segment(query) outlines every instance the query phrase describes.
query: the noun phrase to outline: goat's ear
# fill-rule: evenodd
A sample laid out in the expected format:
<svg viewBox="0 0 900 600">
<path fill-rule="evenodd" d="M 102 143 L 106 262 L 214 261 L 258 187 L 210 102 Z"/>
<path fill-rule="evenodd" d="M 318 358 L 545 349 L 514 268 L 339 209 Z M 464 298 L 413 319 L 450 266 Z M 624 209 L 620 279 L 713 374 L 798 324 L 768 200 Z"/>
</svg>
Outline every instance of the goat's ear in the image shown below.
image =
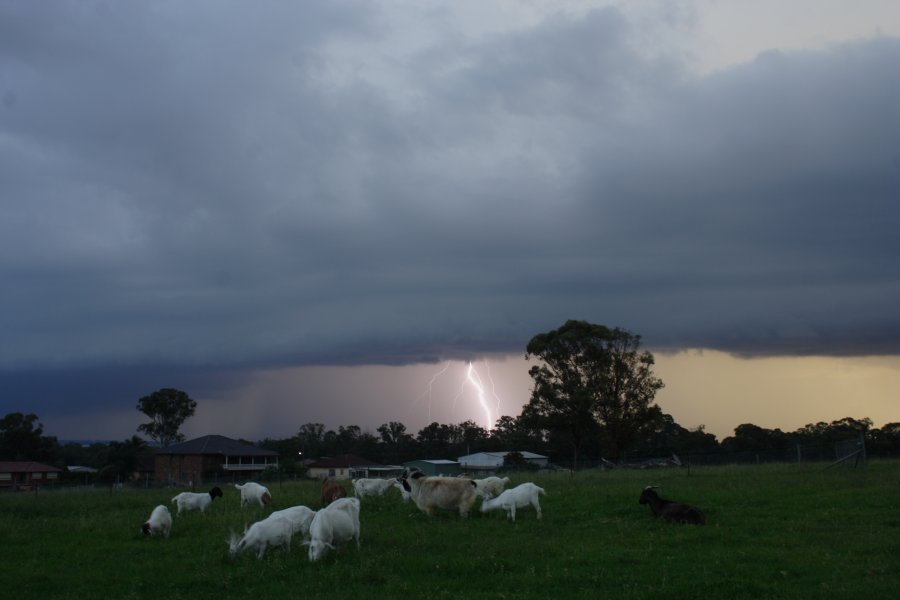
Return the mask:
<svg viewBox="0 0 900 600">
<path fill-rule="evenodd" d="M 302 547 L 303 546 L 308 546 L 312 543 L 311 542 L 310 540 L 305 540 L 301 542 Z"/>
<path fill-rule="evenodd" d="M 335 545 L 334 547 L 331 543 L 327 543 L 326 541 L 325 546 L 326 546 L 330 549 L 335 550 Z"/>
</svg>

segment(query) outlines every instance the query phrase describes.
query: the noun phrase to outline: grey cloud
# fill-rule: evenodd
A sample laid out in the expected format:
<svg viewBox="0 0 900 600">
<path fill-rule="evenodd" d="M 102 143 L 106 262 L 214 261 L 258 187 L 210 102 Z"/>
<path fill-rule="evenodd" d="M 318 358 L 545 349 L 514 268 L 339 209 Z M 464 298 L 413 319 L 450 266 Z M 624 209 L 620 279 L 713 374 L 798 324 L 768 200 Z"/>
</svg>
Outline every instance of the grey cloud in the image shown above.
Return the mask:
<svg viewBox="0 0 900 600">
<path fill-rule="evenodd" d="M 114 4 L 99 16 L 86 9 L 64 28 L 50 11 L 6 6 L 3 21 L 18 32 L 0 41 L 0 93 L 16 95 L 0 107 L 0 169 L 3 193 L 0 270 L 5 281 L 0 320 L 8 341 L 0 350 L 0 364 L 6 369 L 114 364 L 225 365 L 399 363 L 499 350 L 522 352 L 529 337 L 574 317 L 630 328 L 655 347 L 705 347 L 750 354 L 797 353 L 853 354 L 900 351 L 900 322 L 891 307 L 898 296 L 898 157 L 900 85 L 892 69 L 900 57 L 900 42 L 890 38 L 861 41 L 817 52 L 762 55 L 752 63 L 699 79 L 663 53 L 647 54 L 635 42 L 634 24 L 613 8 L 580 18 L 558 16 L 526 30 L 471 40 L 434 24 L 435 42 L 415 55 L 379 57 L 393 41 L 378 29 L 391 20 L 367 3 L 284 5 L 279 14 L 194 4 L 137 8 Z M 379 50 L 355 73 L 334 51 L 347 41 Z"/>
</svg>

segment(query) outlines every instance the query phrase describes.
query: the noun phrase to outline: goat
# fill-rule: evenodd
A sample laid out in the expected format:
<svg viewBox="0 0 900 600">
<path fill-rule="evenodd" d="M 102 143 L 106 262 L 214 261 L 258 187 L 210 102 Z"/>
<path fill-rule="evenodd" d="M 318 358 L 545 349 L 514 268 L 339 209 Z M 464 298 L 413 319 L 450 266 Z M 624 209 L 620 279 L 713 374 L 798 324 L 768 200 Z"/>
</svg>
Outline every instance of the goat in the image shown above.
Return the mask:
<svg viewBox="0 0 900 600">
<path fill-rule="evenodd" d="M 669 522 L 695 524 L 702 525 L 706 523 L 705 517 L 701 510 L 693 506 L 677 502 L 666 500 L 660 497 L 655 491 L 656 486 L 646 486 L 642 492 L 639 499 L 639 504 L 649 504 L 651 510 L 654 515 Z"/>
<path fill-rule="evenodd" d="M 408 471 L 398 480 L 414 501 L 419 509 L 432 517 L 435 509 L 458 510 L 461 517 L 466 518 L 477 496 L 475 484 L 472 480 L 449 477 L 427 476 L 420 471 Z"/>
<path fill-rule="evenodd" d="M 272 512 L 268 518 L 283 518 L 288 520 L 292 526 L 292 535 L 301 534 L 304 539 L 308 538 L 310 524 L 316 512 L 305 506 L 299 505 Z"/>
<path fill-rule="evenodd" d="M 256 502 L 262 507 L 272 504 L 272 498 L 268 489 L 264 486 L 254 482 L 248 482 L 243 485 L 235 484 L 233 486 L 241 492 L 241 507 Z"/>
<path fill-rule="evenodd" d="M 529 505 L 533 506 L 536 510 L 538 519 L 542 519 L 542 513 L 538 498 L 539 494 L 546 494 L 544 489 L 532 483 L 524 483 L 505 491 L 495 498 L 486 497 L 483 501 L 480 509 L 482 513 L 497 509 L 503 509 L 507 511 L 507 517 L 515 522 L 516 509 L 525 507 Z"/>
<path fill-rule="evenodd" d="M 309 546 L 309 560 L 313 562 L 317 561 L 325 555 L 329 549 L 335 549 L 335 545 L 355 539 L 358 548 L 360 548 L 360 524 L 359 517 L 360 503 L 357 498 L 339 498 L 324 508 L 316 512 L 310 525 L 310 541 L 303 543 Z"/>
<path fill-rule="evenodd" d="M 257 522 L 245 529 L 244 534 L 240 537 L 233 534 L 229 541 L 229 552 L 232 557 L 246 550 L 256 550 L 258 560 L 263 557 L 267 548 L 281 546 L 288 552 L 290 548 L 290 544 L 294 531 L 294 526 L 290 519 L 282 516 L 275 516 L 274 519 L 271 515 L 265 519 Z"/>
<path fill-rule="evenodd" d="M 400 479 L 395 479 L 392 486 L 396 488 L 400 491 L 402 500 L 406 504 L 410 499 L 410 493 L 404 489 Z"/>
<path fill-rule="evenodd" d="M 353 481 L 354 495 L 359 498 L 366 496 L 383 496 L 386 491 L 392 486 L 394 481 L 390 479 L 358 479 Z"/>
<path fill-rule="evenodd" d="M 346 497 L 347 493 L 344 487 L 336 481 L 327 478 L 322 481 L 321 500 L 323 506 L 328 504 L 340 498 Z"/>
<path fill-rule="evenodd" d="M 143 524 L 142 529 L 143 534 L 151 536 L 161 533 L 167 538 L 169 537 L 172 524 L 172 518 L 168 508 L 164 505 L 159 505 L 153 509 L 148 520 Z"/>
<path fill-rule="evenodd" d="M 498 496 L 503 492 L 505 487 L 509 482 L 509 477 L 502 477 L 491 476 L 486 478 L 473 480 L 476 487 L 476 493 L 484 498 L 489 498 Z"/>
<path fill-rule="evenodd" d="M 202 514 L 215 498 L 224 496 L 222 490 L 216 486 L 206 493 L 183 492 L 175 496 L 171 500 L 172 503 L 176 504 L 178 508 L 177 515 L 180 515 L 184 511 L 196 510 L 199 509 Z"/>
</svg>

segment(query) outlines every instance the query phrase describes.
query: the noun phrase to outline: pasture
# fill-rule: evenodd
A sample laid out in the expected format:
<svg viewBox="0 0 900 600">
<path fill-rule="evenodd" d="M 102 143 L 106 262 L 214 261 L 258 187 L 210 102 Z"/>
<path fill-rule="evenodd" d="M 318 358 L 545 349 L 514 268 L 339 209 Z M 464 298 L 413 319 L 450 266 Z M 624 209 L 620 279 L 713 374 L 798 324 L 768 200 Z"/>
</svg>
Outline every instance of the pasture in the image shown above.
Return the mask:
<svg viewBox="0 0 900 600">
<path fill-rule="evenodd" d="M 239 507 L 239 491 L 222 484 L 225 494 L 203 514 L 196 512 L 174 518 L 171 538 L 144 538 L 139 528 L 156 504 L 168 504 L 179 489 L 132 490 L 81 489 L 0 495 L 0 582 L 10 598 L 374 598 L 888 598 L 900 590 L 900 461 L 871 462 L 866 470 L 824 469 L 822 464 L 743 466 L 661 470 L 531 474 L 512 474 L 510 486 L 533 480 L 548 491 L 540 500 L 545 516 L 539 522 L 530 508 L 519 511 L 515 524 L 507 521 L 503 512 L 475 513 L 466 521 L 449 512 L 429 519 L 391 489 L 384 498 L 364 498 L 361 513 L 362 549 L 345 545 L 313 565 L 296 537 L 289 553 L 271 549 L 261 561 L 250 554 L 229 558 L 226 543 L 229 534 L 267 515 L 272 509 Z M 644 485 L 657 484 L 661 496 L 697 505 L 707 514 L 707 526 L 674 525 L 658 521 L 637 500 Z M 317 510 L 320 486 L 314 482 L 268 483 L 278 509 L 301 503 Z"/>
</svg>

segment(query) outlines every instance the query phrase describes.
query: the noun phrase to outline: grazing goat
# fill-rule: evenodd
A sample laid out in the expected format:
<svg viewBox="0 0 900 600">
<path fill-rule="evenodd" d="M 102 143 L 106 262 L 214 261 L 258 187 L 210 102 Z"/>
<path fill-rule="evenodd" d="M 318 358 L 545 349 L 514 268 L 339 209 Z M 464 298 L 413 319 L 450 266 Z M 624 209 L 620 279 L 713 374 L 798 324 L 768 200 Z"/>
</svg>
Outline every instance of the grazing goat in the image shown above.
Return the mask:
<svg viewBox="0 0 900 600">
<path fill-rule="evenodd" d="M 142 529 L 143 534 L 151 536 L 161 533 L 167 538 L 169 537 L 172 524 L 172 518 L 168 508 L 164 505 L 159 505 L 153 509 L 148 520 L 143 524 Z"/>
<path fill-rule="evenodd" d="M 339 483 L 333 480 L 327 478 L 322 481 L 321 500 L 323 506 L 327 505 L 337 499 L 346 497 L 347 493 L 344 487 Z"/>
<path fill-rule="evenodd" d="M 393 481 L 393 487 L 397 488 L 400 491 L 402 500 L 406 504 L 410 499 L 410 494 L 403 486 L 399 478 Z"/>
<path fill-rule="evenodd" d="M 354 495 L 359 498 L 366 496 L 383 496 L 386 491 L 393 485 L 394 479 L 358 479 L 353 481 Z"/>
<path fill-rule="evenodd" d="M 261 506 L 272 505 L 272 498 L 270 492 L 266 487 L 254 482 L 248 482 L 242 485 L 234 484 L 234 487 L 241 491 L 241 507 L 256 502 Z"/>
<path fill-rule="evenodd" d="M 171 499 L 172 503 L 176 504 L 178 508 L 177 515 L 180 515 L 184 511 L 196 510 L 198 509 L 203 513 L 215 498 L 223 496 L 222 490 L 218 487 L 214 487 L 207 493 L 182 492 Z"/>
<path fill-rule="evenodd" d="M 314 562 L 320 559 L 327 553 L 328 549 L 335 549 L 336 545 L 355 539 L 358 549 L 360 545 L 360 524 L 359 517 L 360 503 L 357 498 L 339 498 L 324 508 L 316 512 L 310 525 L 310 542 L 303 542 L 309 546 L 309 561 Z"/>
<path fill-rule="evenodd" d="M 545 490 L 535 484 L 528 482 L 504 491 L 500 495 L 495 498 L 486 497 L 483 501 L 480 509 L 482 513 L 497 509 L 503 509 L 507 511 L 507 517 L 515 522 L 516 509 L 525 507 L 529 505 L 533 506 L 536 510 L 538 519 L 542 519 L 542 513 L 538 498 L 539 494 L 545 494 Z"/>
<path fill-rule="evenodd" d="M 651 510 L 654 515 L 669 522 L 696 524 L 703 525 L 706 521 L 704 514 L 696 507 L 681 503 L 662 499 L 655 491 L 655 486 L 647 486 L 642 492 L 639 499 L 639 504 L 649 504 Z"/>
<path fill-rule="evenodd" d="M 435 509 L 457 510 L 461 517 L 465 518 L 475 501 L 477 495 L 475 485 L 472 480 L 449 477 L 427 476 L 420 471 L 407 471 L 399 480 L 419 509 L 432 517 Z"/>
<path fill-rule="evenodd" d="M 245 530 L 243 535 L 239 537 L 233 534 L 229 541 L 229 552 L 232 557 L 246 550 L 256 550 L 258 560 L 263 557 L 267 548 L 281 546 L 288 552 L 290 548 L 290 544 L 294 531 L 294 526 L 289 518 L 278 516 L 274 517 L 270 516 L 265 519 L 255 523 Z"/>
<path fill-rule="evenodd" d="M 299 505 L 272 512 L 268 518 L 283 518 L 288 520 L 292 526 L 292 535 L 301 534 L 304 539 L 308 538 L 310 524 L 316 512 L 305 506 Z"/>
<path fill-rule="evenodd" d="M 509 482 L 509 477 L 502 477 L 491 476 L 486 478 L 473 480 L 476 487 L 476 493 L 484 498 L 489 498 L 498 496 L 503 492 L 505 487 Z"/>
</svg>

